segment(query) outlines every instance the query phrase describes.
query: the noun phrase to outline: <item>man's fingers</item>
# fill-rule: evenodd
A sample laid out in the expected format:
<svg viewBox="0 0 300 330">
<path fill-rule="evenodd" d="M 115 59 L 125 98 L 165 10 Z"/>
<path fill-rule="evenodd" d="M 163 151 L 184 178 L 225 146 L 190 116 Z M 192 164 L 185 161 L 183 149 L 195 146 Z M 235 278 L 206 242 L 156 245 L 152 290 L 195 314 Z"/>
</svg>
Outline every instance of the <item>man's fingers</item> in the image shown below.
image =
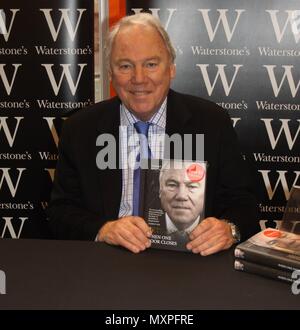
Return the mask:
<svg viewBox="0 0 300 330">
<path fill-rule="evenodd" d="M 152 231 L 150 227 L 147 224 L 143 218 L 139 217 L 132 217 L 132 221 L 143 233 L 146 237 L 151 237 Z"/>
<path fill-rule="evenodd" d="M 220 242 L 220 239 L 223 237 L 220 235 L 213 235 L 215 236 L 207 235 L 204 234 L 200 236 L 193 240 L 188 243 L 188 249 L 195 253 L 201 252 L 203 250 L 211 248 Z"/>
<path fill-rule="evenodd" d="M 216 244 L 214 243 L 208 243 L 207 245 L 208 247 L 204 249 L 200 249 L 198 247 L 194 253 L 199 253 L 203 256 L 205 256 L 216 253 L 217 252 L 226 248 L 226 241 L 221 241 Z M 199 249 L 199 252 L 198 250 Z"/>
<path fill-rule="evenodd" d="M 122 245 L 123 241 L 124 240 L 135 246 L 137 248 L 141 251 L 145 250 L 147 248 L 151 246 L 150 240 L 146 237 L 145 237 L 143 233 L 140 229 L 136 227 L 131 227 L 133 228 L 124 229 L 120 231 L 119 236 L 120 240 L 119 244 Z"/>
<path fill-rule="evenodd" d="M 233 243 L 233 239 L 227 224 L 221 221 L 216 219 L 209 222 L 214 225 L 212 225 L 209 230 L 204 231 L 203 233 L 197 236 L 194 235 L 194 239 L 191 240 L 187 245 L 187 249 L 191 250 L 194 253 L 199 253 L 204 256 L 217 252 L 221 250 L 229 248 Z M 192 234 L 196 234 L 194 230 Z"/>
<path fill-rule="evenodd" d="M 216 219 L 209 217 L 211 218 L 207 218 L 201 221 L 201 223 L 194 229 L 190 235 L 190 239 L 192 239 L 192 240 L 201 235 L 203 235 L 203 234 L 211 229 Z"/>
<path fill-rule="evenodd" d="M 139 217 L 128 217 L 109 222 L 100 230 L 101 234 L 99 235 L 100 241 L 104 241 L 109 244 L 116 245 L 120 245 L 126 248 L 135 253 L 142 251 L 149 247 L 150 247 L 151 243 L 149 239 L 146 234 L 149 230 L 149 228 L 143 219 Z"/>
<path fill-rule="evenodd" d="M 131 222 L 128 226 L 128 227 L 124 229 L 123 237 L 128 240 L 139 246 L 140 246 L 140 248 L 144 249 L 150 246 L 150 241 L 148 237 L 150 237 L 151 233 L 150 229 L 146 223 L 143 218 L 137 217 L 132 217 Z M 150 236 L 146 235 L 150 232 Z"/>
<path fill-rule="evenodd" d="M 121 236 L 120 236 L 118 240 L 119 241 L 119 245 L 122 246 L 127 249 L 134 253 L 138 253 L 144 250 L 145 249 L 141 249 L 138 245 L 136 245 L 131 241 L 129 241 Z"/>
<path fill-rule="evenodd" d="M 208 223 L 204 224 L 205 231 L 198 231 L 195 229 L 190 235 L 191 243 L 190 241 L 188 245 L 192 245 L 188 248 L 191 249 L 198 246 L 199 246 L 208 242 L 213 242 L 211 241 L 217 238 L 215 237 L 222 237 L 224 234 L 224 228 L 215 226 L 215 228 L 210 221 L 210 223 L 206 222 Z M 201 228 L 201 225 L 197 226 Z"/>
</svg>

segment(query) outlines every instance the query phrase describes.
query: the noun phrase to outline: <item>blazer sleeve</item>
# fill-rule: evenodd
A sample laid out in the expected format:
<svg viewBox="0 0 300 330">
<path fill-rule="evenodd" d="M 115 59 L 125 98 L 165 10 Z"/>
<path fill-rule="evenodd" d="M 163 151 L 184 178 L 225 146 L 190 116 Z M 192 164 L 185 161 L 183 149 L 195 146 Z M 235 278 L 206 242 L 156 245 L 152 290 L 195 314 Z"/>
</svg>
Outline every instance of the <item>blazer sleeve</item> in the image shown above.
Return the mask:
<svg viewBox="0 0 300 330">
<path fill-rule="evenodd" d="M 74 134 L 74 130 L 67 120 L 63 127 L 58 148 L 59 152 L 59 157 L 56 168 L 53 188 L 51 196 L 51 200 L 47 211 L 50 229 L 53 234 L 54 238 L 59 239 L 94 240 L 101 226 L 100 217 L 84 207 L 80 183 L 80 179 L 78 164 L 75 164 L 75 152 L 76 148 L 72 133 Z"/>
<path fill-rule="evenodd" d="M 243 158 L 241 154 L 236 133 L 232 125 L 230 118 L 226 115 L 221 129 L 220 140 L 218 175 L 219 180 L 216 199 L 217 215 L 221 218 L 227 219 L 234 223 L 238 226 L 241 233 L 241 238 L 243 241 L 259 231 L 257 203 L 254 191 L 255 191 L 254 183 L 255 179 L 251 172 L 248 164 Z"/>
</svg>

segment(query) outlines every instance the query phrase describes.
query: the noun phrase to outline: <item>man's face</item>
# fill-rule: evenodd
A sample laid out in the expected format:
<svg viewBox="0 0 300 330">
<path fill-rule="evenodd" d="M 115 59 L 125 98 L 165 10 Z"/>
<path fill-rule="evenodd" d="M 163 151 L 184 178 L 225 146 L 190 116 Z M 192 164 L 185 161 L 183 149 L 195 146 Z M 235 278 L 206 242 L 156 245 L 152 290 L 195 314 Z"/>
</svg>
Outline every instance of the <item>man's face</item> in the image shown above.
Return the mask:
<svg viewBox="0 0 300 330">
<path fill-rule="evenodd" d="M 127 108 L 135 114 L 140 119 L 145 121 L 150 119 L 155 112 L 159 109 L 168 92 L 171 81 L 175 75 L 175 66 L 171 62 L 169 54 L 160 35 L 154 28 L 137 25 L 122 28 L 118 33 L 113 44 L 111 56 L 111 77 L 113 85 L 118 95 Z"/>
<path fill-rule="evenodd" d="M 204 182 L 200 181 L 196 182 L 192 182 L 187 176 L 185 169 L 169 169 L 163 173 L 160 186 L 160 198 L 162 207 L 179 230 L 183 230 L 189 227 L 197 218 L 202 211 L 203 207 L 204 193 Z"/>
</svg>

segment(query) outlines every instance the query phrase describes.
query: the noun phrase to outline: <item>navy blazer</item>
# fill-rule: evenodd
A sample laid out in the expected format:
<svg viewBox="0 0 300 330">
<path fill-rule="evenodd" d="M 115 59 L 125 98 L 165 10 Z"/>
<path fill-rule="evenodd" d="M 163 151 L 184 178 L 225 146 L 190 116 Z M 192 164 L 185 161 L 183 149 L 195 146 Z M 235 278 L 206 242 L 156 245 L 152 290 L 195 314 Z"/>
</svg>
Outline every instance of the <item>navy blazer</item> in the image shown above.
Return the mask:
<svg viewBox="0 0 300 330">
<path fill-rule="evenodd" d="M 49 223 L 55 238 L 66 239 L 94 240 L 98 231 L 106 221 L 117 219 L 120 205 L 122 188 L 122 170 L 118 168 L 99 170 L 96 164 L 96 157 L 99 151 L 107 146 L 96 146 L 97 137 L 103 134 L 110 134 L 116 137 L 116 159 L 118 163 L 120 112 L 120 101 L 118 96 L 79 111 L 65 122 L 61 133 L 59 145 L 59 158 L 55 175 L 54 184 L 48 211 Z M 243 239 L 247 238 L 260 230 L 258 224 L 256 200 L 252 192 L 248 170 L 241 156 L 236 135 L 227 112 L 212 102 L 193 96 L 181 94 L 170 89 L 168 96 L 166 132 L 169 136 L 176 133 L 181 135 L 188 134 L 204 134 L 204 155 L 209 167 L 207 173 L 207 186 L 205 199 L 205 217 L 213 216 L 222 219 L 228 219 L 238 225 Z M 193 143 L 193 155 L 194 161 L 196 156 L 196 145 Z M 171 150 L 171 158 L 175 155 Z"/>
</svg>

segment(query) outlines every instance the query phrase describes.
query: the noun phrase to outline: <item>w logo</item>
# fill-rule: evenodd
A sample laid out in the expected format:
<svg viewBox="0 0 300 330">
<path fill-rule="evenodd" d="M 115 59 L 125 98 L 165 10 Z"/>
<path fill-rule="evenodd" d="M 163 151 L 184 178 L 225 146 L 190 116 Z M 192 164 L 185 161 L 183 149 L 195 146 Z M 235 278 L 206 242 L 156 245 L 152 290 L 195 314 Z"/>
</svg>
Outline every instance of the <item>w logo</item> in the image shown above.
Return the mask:
<svg viewBox="0 0 300 330">
<path fill-rule="evenodd" d="M 291 192 L 292 186 L 297 185 L 297 182 L 300 175 L 300 171 L 294 171 L 295 175 L 295 176 L 294 180 L 292 184 L 289 189 L 289 186 L 286 177 L 287 171 L 276 171 L 278 175 L 277 181 L 276 182 L 273 188 L 271 182 L 269 175 L 271 171 L 269 170 L 260 170 L 257 172 L 260 172 L 262 176 L 267 192 L 270 201 L 271 200 L 272 200 L 279 186 L 280 187 L 281 186 L 283 190 L 286 200 L 288 200 Z M 272 178 L 274 178 L 274 175 L 272 175 Z"/>
<path fill-rule="evenodd" d="M 48 175 L 51 180 L 52 184 L 53 183 L 55 174 L 55 168 L 45 168 L 45 171 L 47 171 Z"/>
<path fill-rule="evenodd" d="M 16 15 L 16 13 L 20 11 L 20 9 L 10 9 L 11 13 L 12 11 L 12 16 L 9 24 L 7 21 L 6 16 L 3 9 L 0 9 L 0 34 L 3 34 L 5 41 L 7 42 L 9 39 L 14 22 Z"/>
<path fill-rule="evenodd" d="M 10 172 L 11 168 L 0 168 L 0 172 L 1 170 L 2 171 L 2 175 L 0 178 L 0 190 L 1 192 L 4 182 L 5 181 L 8 187 L 12 197 L 14 198 L 16 194 L 22 175 L 23 171 L 27 170 L 25 169 L 27 168 L 17 168 L 18 172 L 18 176 L 14 185 L 13 181 L 11 177 L 11 173 Z"/>
<path fill-rule="evenodd" d="M 40 9 L 43 13 L 45 17 L 51 34 L 54 41 L 55 43 L 57 39 L 63 23 L 64 22 L 68 32 L 71 40 L 74 41 L 82 16 L 83 12 L 87 11 L 85 10 L 87 9 L 76 9 L 79 14 L 76 21 L 75 15 L 75 11 L 74 11 L 70 14 L 71 9 L 58 9 L 61 13 L 61 15 L 59 23 L 57 28 L 55 28 L 52 17 L 51 16 L 52 9 Z M 71 15 L 72 21 L 76 22 L 75 23 L 73 27 L 72 25 L 70 17 Z"/>
<path fill-rule="evenodd" d="M 300 38 L 300 10 L 286 10 L 285 12 L 287 13 L 287 17 L 283 25 L 283 27 L 280 27 L 279 22 L 277 15 L 279 11 L 280 10 L 266 10 L 270 16 L 273 27 L 276 37 L 278 43 L 280 43 L 286 31 L 289 25 L 294 38 L 297 44 Z"/>
<path fill-rule="evenodd" d="M 50 131 L 54 142 L 57 148 L 58 146 L 59 140 L 59 136 L 57 128 L 55 124 L 54 125 L 54 120 L 58 119 L 60 120 L 64 120 L 67 118 L 65 117 L 60 118 L 52 117 L 43 117 L 47 122 L 48 127 Z M 62 124 L 63 123 L 59 123 L 61 127 Z"/>
<path fill-rule="evenodd" d="M 5 135 L 10 147 L 13 147 L 16 135 L 19 127 L 20 121 L 24 119 L 24 117 L 14 117 L 17 121 L 15 125 L 15 127 L 12 133 L 8 126 L 7 121 L 8 117 L 0 117 L 0 131 L 3 129 Z M 1 138 L 0 141 L 2 140 Z"/>
<path fill-rule="evenodd" d="M 294 11 L 292 15 L 292 31 L 295 37 L 296 43 L 300 38 L 300 11 L 298 10 L 299 11 Z"/>
<path fill-rule="evenodd" d="M 228 22 L 227 15 L 228 9 L 216 9 L 219 14 L 218 20 L 216 24 L 214 29 L 213 29 L 209 15 L 209 13 L 210 9 L 198 9 L 201 13 L 207 30 L 210 41 L 213 42 L 217 31 L 219 27 L 220 24 L 222 23 L 225 34 L 228 42 L 230 42 L 233 36 L 234 32 L 236 28 L 241 15 L 245 10 L 239 9 L 235 9 L 236 15 L 232 28 L 231 29 Z"/>
<path fill-rule="evenodd" d="M 224 91 L 227 97 L 229 95 L 232 87 L 236 78 L 237 74 L 239 70 L 244 65 L 233 65 L 234 67 L 234 73 L 230 83 L 229 83 L 225 72 L 225 67 L 228 65 L 220 64 L 216 64 L 217 69 L 217 73 L 215 76 L 213 83 L 211 83 L 208 73 L 207 69 L 209 66 L 209 64 L 197 64 L 196 66 L 200 68 L 206 87 L 209 96 L 213 95 L 212 94 L 218 79 L 220 77 Z"/>
<path fill-rule="evenodd" d="M 164 26 L 165 30 L 168 30 L 168 28 L 174 13 L 178 10 L 174 8 L 168 8 L 166 9 L 168 12 L 168 17 Z M 157 18 L 158 19 L 160 19 L 159 14 L 160 8 L 149 8 L 149 10 L 153 16 Z M 143 8 L 131 8 L 132 11 L 136 14 L 137 14 L 143 11 Z"/>
<path fill-rule="evenodd" d="M 300 80 L 298 80 L 297 86 L 293 77 L 292 70 L 295 67 L 291 65 L 284 65 L 281 67 L 285 70 L 284 71 L 283 75 L 279 84 L 278 85 L 277 78 L 276 80 L 274 69 L 278 66 L 274 65 L 264 65 L 264 66 L 267 70 L 272 87 L 273 88 L 274 96 L 277 97 L 282 87 L 285 80 L 287 80 L 290 90 L 291 94 L 293 98 L 295 97 L 298 91 L 300 84 Z"/>
<path fill-rule="evenodd" d="M 10 95 L 11 93 L 18 70 L 22 65 L 23 64 L 13 64 L 11 65 L 15 68 L 14 69 L 10 82 L 9 81 L 6 72 L 4 68 L 7 65 L 5 64 L 0 64 L 0 77 L 2 81 L 5 88 L 7 94 Z"/>
<path fill-rule="evenodd" d="M 62 72 L 61 72 L 59 81 L 57 82 L 54 75 L 52 67 L 55 65 L 53 64 L 41 64 L 46 70 L 49 79 L 53 90 L 55 95 L 57 96 L 60 90 L 63 79 L 66 78 L 68 85 L 73 96 L 74 96 L 77 90 L 82 74 L 84 67 L 88 65 L 86 64 L 87 63 L 83 64 L 82 63 L 77 66 L 81 68 L 80 69 L 75 83 L 74 83 L 70 70 L 71 64 L 59 64 L 62 68 Z"/>
<path fill-rule="evenodd" d="M 8 237 L 15 239 L 20 238 L 25 221 L 28 220 L 28 217 L 19 217 L 20 222 L 21 221 L 18 232 L 17 233 L 12 222 L 14 218 L 12 217 L 2 217 L 2 221 L 3 219 L 5 222 L 2 232 L 1 236 L 0 236 L 1 238 Z M 6 234 L 7 231 L 10 234 Z"/>
<path fill-rule="evenodd" d="M 269 139 L 272 149 L 274 150 L 283 132 L 289 148 L 289 150 L 292 150 L 299 135 L 300 131 L 300 119 L 297 120 L 298 124 L 298 128 L 294 136 L 295 137 L 292 137 L 289 125 L 290 119 L 279 119 L 280 123 L 281 121 L 281 126 L 277 135 L 277 137 L 275 137 L 274 131 L 272 125 L 273 119 L 267 118 L 261 118 L 261 121 L 263 121 L 265 125 Z M 300 144 L 300 140 L 296 145 L 299 146 Z"/>
</svg>

